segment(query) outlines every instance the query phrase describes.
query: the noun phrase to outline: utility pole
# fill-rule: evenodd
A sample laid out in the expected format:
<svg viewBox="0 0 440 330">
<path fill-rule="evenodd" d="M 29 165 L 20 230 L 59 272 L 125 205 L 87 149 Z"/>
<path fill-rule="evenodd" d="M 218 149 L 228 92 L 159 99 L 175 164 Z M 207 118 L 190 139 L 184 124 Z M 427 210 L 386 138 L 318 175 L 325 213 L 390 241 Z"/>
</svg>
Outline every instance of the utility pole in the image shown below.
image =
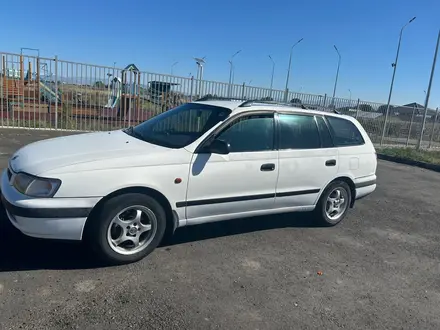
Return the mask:
<svg viewBox="0 0 440 330">
<path fill-rule="evenodd" d="M 439 29 L 436 47 L 433 61 L 431 73 L 428 87 L 425 101 L 424 110 L 424 115 L 423 119 L 421 132 L 419 140 L 417 146 L 417 150 L 421 149 L 421 145 L 423 140 L 423 135 L 425 127 L 428 106 L 432 83 L 435 71 L 436 62 L 437 58 L 440 41 L 440 31 Z"/>
<path fill-rule="evenodd" d="M 234 72 L 233 59 L 235 56 L 241 52 L 241 50 L 238 50 L 238 51 L 234 53 L 229 61 L 230 65 L 229 82 L 229 86 L 228 97 L 231 97 L 232 89 L 233 79 L 234 81 L 233 72 Z"/>
<path fill-rule="evenodd" d="M 332 103 L 334 106 L 334 101 L 337 85 L 339 73 L 340 66 L 341 60 L 341 56 L 337 47 L 334 44 L 334 47 L 338 55 L 338 63 L 336 76 L 335 81 L 333 93 L 332 99 Z"/>
<path fill-rule="evenodd" d="M 174 66 L 178 64 L 180 62 L 177 61 L 175 62 L 171 65 L 171 67 L 170 74 L 173 75 L 173 70 Z"/>
<path fill-rule="evenodd" d="M 201 97 L 202 95 L 202 87 L 203 73 L 203 69 L 205 62 L 206 64 L 205 60 L 206 56 L 202 57 L 204 58 L 194 58 L 194 59 L 196 62 L 198 69 L 197 68 L 197 73 L 198 87 L 196 84 L 196 95 L 200 95 L 197 97 Z"/>
<path fill-rule="evenodd" d="M 400 49 L 401 41 L 403 32 L 406 27 L 407 26 L 417 18 L 415 17 L 414 17 L 406 23 L 401 29 L 399 37 L 398 46 L 396 54 L 396 58 L 394 63 L 392 63 L 393 71 L 392 79 L 391 81 L 388 99 L 387 105 L 383 130 L 382 135 L 380 142 L 380 145 L 382 145 L 384 140 L 389 112 L 390 104 L 393 88 L 394 82 L 397 66 Z"/>
<path fill-rule="evenodd" d="M 268 55 L 270 59 L 271 60 L 273 65 L 272 66 L 271 82 L 270 87 L 270 97 L 272 97 L 273 85 L 274 73 L 275 67 L 275 63 L 272 57 L 270 56 L 272 55 Z"/>
<path fill-rule="evenodd" d="M 303 38 L 302 38 L 296 42 L 296 43 L 291 46 L 289 60 L 287 75 L 286 79 L 285 94 L 285 101 L 287 102 L 288 91 L 288 87 L 290 75 L 291 68 L 292 56 L 293 48 L 303 40 Z"/>
</svg>

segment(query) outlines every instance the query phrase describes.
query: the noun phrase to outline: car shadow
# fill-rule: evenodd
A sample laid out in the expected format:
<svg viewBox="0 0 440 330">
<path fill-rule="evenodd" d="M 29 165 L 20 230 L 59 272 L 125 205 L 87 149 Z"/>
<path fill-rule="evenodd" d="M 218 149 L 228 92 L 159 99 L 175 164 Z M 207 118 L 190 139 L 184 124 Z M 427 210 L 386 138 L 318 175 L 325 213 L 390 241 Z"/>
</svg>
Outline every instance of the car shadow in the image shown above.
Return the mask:
<svg viewBox="0 0 440 330">
<path fill-rule="evenodd" d="M 160 247 L 170 246 L 197 241 L 249 233 L 284 228 L 310 228 L 317 227 L 316 223 L 314 222 L 310 213 L 288 213 L 275 215 L 244 218 L 210 223 L 179 228 L 172 237 L 164 240 Z"/>
<path fill-rule="evenodd" d="M 24 235 L 11 225 L 4 211 L 0 207 L 0 272 L 35 270 L 44 269 L 54 269 L 58 270 L 99 268 L 109 266 L 99 263 L 85 245 L 77 242 L 70 242 L 32 238 Z M 185 243 L 260 231 L 292 227 L 315 227 L 309 213 L 296 214 L 287 214 L 239 219 L 185 227 L 178 229 L 172 237 L 164 239 L 159 248 L 165 248 Z"/>
</svg>

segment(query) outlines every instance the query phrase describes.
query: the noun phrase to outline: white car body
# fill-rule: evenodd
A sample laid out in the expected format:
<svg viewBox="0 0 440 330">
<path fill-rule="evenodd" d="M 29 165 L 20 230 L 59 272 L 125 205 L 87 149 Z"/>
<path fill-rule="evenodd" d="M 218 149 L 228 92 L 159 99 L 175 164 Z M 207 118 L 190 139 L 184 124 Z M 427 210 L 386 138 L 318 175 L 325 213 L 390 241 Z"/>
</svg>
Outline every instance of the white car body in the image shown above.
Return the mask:
<svg viewBox="0 0 440 330">
<path fill-rule="evenodd" d="M 119 191 L 136 187 L 145 188 L 166 199 L 177 227 L 236 218 L 295 211 L 310 211 L 314 209 L 325 187 L 336 178 L 344 178 L 352 183 L 356 200 L 371 193 L 376 189 L 376 170 L 377 162 L 374 147 L 362 126 L 353 117 L 270 104 L 256 104 L 245 107 L 238 106 L 243 102 L 221 101 L 197 102 L 232 109 L 227 122 L 232 117 L 254 112 L 292 113 L 343 118 L 354 124 L 361 134 L 364 141 L 362 145 L 316 149 L 296 149 L 220 154 L 196 154 L 196 149 L 211 133 L 225 122 L 220 122 L 196 140 L 183 148 L 168 148 L 145 142 L 129 135 L 120 130 L 73 135 L 35 142 L 20 149 L 10 159 L 9 168 L 4 170 L 1 180 L 1 194 L 9 218 L 13 225 L 26 235 L 44 238 L 79 240 L 83 239 L 83 231 L 91 211 L 104 198 Z M 62 182 L 53 197 L 31 197 L 18 191 L 14 185 L 14 178 L 19 173 L 26 173 L 36 177 L 57 179 Z M 275 164 L 275 170 L 261 172 L 260 167 L 265 163 Z M 326 160 L 335 160 L 335 166 L 325 166 Z"/>
</svg>

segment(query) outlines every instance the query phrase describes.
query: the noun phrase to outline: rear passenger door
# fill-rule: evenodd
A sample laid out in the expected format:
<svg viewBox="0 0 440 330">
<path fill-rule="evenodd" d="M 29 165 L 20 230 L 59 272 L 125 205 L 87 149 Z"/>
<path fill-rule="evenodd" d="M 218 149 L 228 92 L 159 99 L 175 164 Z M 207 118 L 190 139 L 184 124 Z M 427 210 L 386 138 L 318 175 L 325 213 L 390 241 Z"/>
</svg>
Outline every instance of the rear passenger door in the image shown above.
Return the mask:
<svg viewBox="0 0 440 330">
<path fill-rule="evenodd" d="M 338 150 L 333 144 L 329 129 L 326 122 L 322 116 L 317 116 L 309 114 L 287 113 L 278 113 L 276 116 L 278 128 L 279 170 L 279 175 L 276 188 L 276 198 L 275 202 L 276 208 L 285 208 L 305 206 L 311 206 L 315 204 L 320 193 L 325 187 L 329 181 L 337 176 L 339 163 L 338 154 Z"/>
</svg>

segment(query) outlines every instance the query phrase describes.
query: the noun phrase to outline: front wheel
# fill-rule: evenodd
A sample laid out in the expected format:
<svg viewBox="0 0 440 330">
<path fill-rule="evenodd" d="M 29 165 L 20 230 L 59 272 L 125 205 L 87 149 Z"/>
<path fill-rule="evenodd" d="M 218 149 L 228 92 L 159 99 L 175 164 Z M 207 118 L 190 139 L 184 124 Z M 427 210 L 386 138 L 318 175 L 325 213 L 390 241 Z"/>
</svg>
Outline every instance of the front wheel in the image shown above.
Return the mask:
<svg viewBox="0 0 440 330">
<path fill-rule="evenodd" d="M 333 226 L 341 222 L 345 217 L 348 211 L 352 197 L 350 188 L 346 182 L 342 181 L 334 181 L 328 185 L 321 196 L 319 201 L 316 207 L 315 212 L 316 219 L 320 225 L 329 226 Z"/>
<path fill-rule="evenodd" d="M 86 238 L 88 242 L 92 247 L 105 262 L 113 264 L 121 264 L 133 262 L 143 259 L 155 249 L 163 238 L 166 226 L 166 215 L 162 206 L 153 198 L 146 195 L 135 193 L 128 194 L 117 196 L 106 201 L 94 218 L 90 219 L 91 223 L 86 229 Z"/>
</svg>

